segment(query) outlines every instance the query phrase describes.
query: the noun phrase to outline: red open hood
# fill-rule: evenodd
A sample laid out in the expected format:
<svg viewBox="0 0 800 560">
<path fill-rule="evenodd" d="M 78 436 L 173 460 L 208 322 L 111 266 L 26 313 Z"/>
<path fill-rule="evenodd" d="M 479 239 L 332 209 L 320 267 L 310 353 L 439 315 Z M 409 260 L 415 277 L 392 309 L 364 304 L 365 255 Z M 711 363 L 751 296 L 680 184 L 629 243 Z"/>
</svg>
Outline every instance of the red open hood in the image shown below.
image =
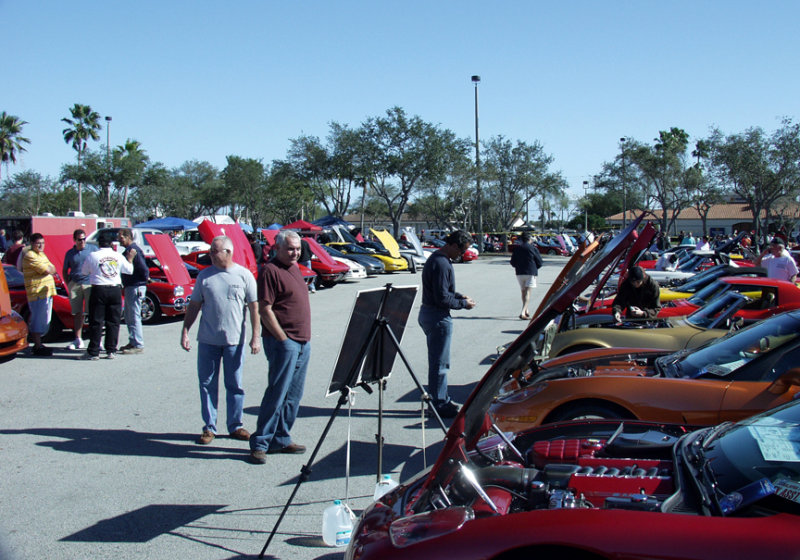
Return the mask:
<svg viewBox="0 0 800 560">
<path fill-rule="evenodd" d="M 227 235 L 232 241 L 234 246 L 233 261 L 250 270 L 254 276 L 257 276 L 258 270 L 258 266 L 250 244 L 246 236 L 238 224 L 218 224 L 214 223 L 209 220 L 205 220 L 199 224 L 198 229 L 204 242 L 211 244 L 214 237 L 221 235 Z"/>
<path fill-rule="evenodd" d="M 153 234 L 145 233 L 144 237 L 153 249 L 158 260 L 166 276 L 168 282 L 177 285 L 185 285 L 193 283 L 191 278 L 176 248 L 169 235 L 165 234 Z"/>
</svg>

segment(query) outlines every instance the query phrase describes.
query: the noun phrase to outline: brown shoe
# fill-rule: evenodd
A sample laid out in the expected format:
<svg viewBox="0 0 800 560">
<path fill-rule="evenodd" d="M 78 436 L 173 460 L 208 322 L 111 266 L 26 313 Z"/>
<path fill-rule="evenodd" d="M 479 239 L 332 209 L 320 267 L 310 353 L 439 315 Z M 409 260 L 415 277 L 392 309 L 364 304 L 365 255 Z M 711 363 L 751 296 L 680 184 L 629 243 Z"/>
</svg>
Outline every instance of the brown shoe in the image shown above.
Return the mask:
<svg viewBox="0 0 800 560">
<path fill-rule="evenodd" d="M 232 439 L 244 441 L 249 441 L 251 434 L 244 428 L 240 427 L 234 431 L 229 434 Z"/>
<path fill-rule="evenodd" d="M 292 443 L 287 446 L 277 449 L 271 449 L 266 453 L 271 454 L 302 454 L 306 452 L 306 447 L 302 445 L 294 443 Z"/>
<path fill-rule="evenodd" d="M 201 436 L 198 438 L 197 443 L 201 445 L 207 445 L 211 443 L 215 438 L 215 434 L 208 430 L 204 430 Z"/>
<path fill-rule="evenodd" d="M 255 464 L 265 464 L 267 461 L 267 452 L 259 449 L 260 450 L 252 450 L 250 453 L 250 461 Z"/>
</svg>

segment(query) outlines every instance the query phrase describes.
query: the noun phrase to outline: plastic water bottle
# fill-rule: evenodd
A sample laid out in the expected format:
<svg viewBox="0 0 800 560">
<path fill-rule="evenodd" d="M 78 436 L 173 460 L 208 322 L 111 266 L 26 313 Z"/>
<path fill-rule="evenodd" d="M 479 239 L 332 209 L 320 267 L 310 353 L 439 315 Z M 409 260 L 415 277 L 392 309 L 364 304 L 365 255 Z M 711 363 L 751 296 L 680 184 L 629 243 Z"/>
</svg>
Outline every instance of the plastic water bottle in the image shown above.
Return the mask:
<svg viewBox="0 0 800 560">
<path fill-rule="evenodd" d="M 384 495 L 392 490 L 398 486 L 398 483 L 391 478 L 391 475 L 385 474 L 380 481 L 377 482 L 374 493 L 374 501 L 376 501 Z"/>
<path fill-rule="evenodd" d="M 347 506 L 342 503 L 341 500 L 335 500 L 333 504 L 325 509 L 323 516 L 322 529 L 322 537 L 325 544 L 334 547 L 342 547 L 349 544 L 353 527 L 354 516 Z"/>
</svg>

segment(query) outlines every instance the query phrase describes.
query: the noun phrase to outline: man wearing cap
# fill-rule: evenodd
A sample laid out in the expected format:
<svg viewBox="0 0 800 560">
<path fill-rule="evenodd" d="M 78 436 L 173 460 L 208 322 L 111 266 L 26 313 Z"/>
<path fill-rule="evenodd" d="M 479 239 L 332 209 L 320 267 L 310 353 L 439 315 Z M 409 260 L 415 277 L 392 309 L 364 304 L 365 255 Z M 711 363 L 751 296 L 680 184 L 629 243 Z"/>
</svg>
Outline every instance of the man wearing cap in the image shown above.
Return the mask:
<svg viewBox="0 0 800 560">
<path fill-rule="evenodd" d="M 613 315 L 617 322 L 621 321 L 623 309 L 627 318 L 655 318 L 661 309 L 660 298 L 660 285 L 638 266 L 633 266 L 620 286 L 612 305 Z"/>
<path fill-rule="evenodd" d="M 767 271 L 767 276 L 770 278 L 795 282 L 798 272 L 798 267 L 794 260 L 785 248 L 785 241 L 781 238 L 776 236 L 772 240 L 768 248 L 759 255 L 754 262 L 755 266 L 763 266 Z"/>
</svg>

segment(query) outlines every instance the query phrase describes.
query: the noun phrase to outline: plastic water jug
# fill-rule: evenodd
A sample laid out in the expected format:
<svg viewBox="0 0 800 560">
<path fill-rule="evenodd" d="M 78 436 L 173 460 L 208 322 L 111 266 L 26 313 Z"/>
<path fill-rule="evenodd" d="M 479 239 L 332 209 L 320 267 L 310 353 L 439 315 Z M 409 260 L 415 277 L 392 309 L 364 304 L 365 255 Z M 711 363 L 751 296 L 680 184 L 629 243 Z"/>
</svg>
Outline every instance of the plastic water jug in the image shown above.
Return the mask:
<svg viewBox="0 0 800 560">
<path fill-rule="evenodd" d="M 380 481 L 376 483 L 373 499 L 376 501 L 384 495 L 392 490 L 398 486 L 398 483 L 392 479 L 390 474 L 385 474 Z"/>
<path fill-rule="evenodd" d="M 322 537 L 325 544 L 329 546 L 338 547 L 342 547 L 349 544 L 353 527 L 354 516 L 347 506 L 342 503 L 341 500 L 335 500 L 333 504 L 325 509 L 323 516 L 322 529 Z"/>
</svg>

